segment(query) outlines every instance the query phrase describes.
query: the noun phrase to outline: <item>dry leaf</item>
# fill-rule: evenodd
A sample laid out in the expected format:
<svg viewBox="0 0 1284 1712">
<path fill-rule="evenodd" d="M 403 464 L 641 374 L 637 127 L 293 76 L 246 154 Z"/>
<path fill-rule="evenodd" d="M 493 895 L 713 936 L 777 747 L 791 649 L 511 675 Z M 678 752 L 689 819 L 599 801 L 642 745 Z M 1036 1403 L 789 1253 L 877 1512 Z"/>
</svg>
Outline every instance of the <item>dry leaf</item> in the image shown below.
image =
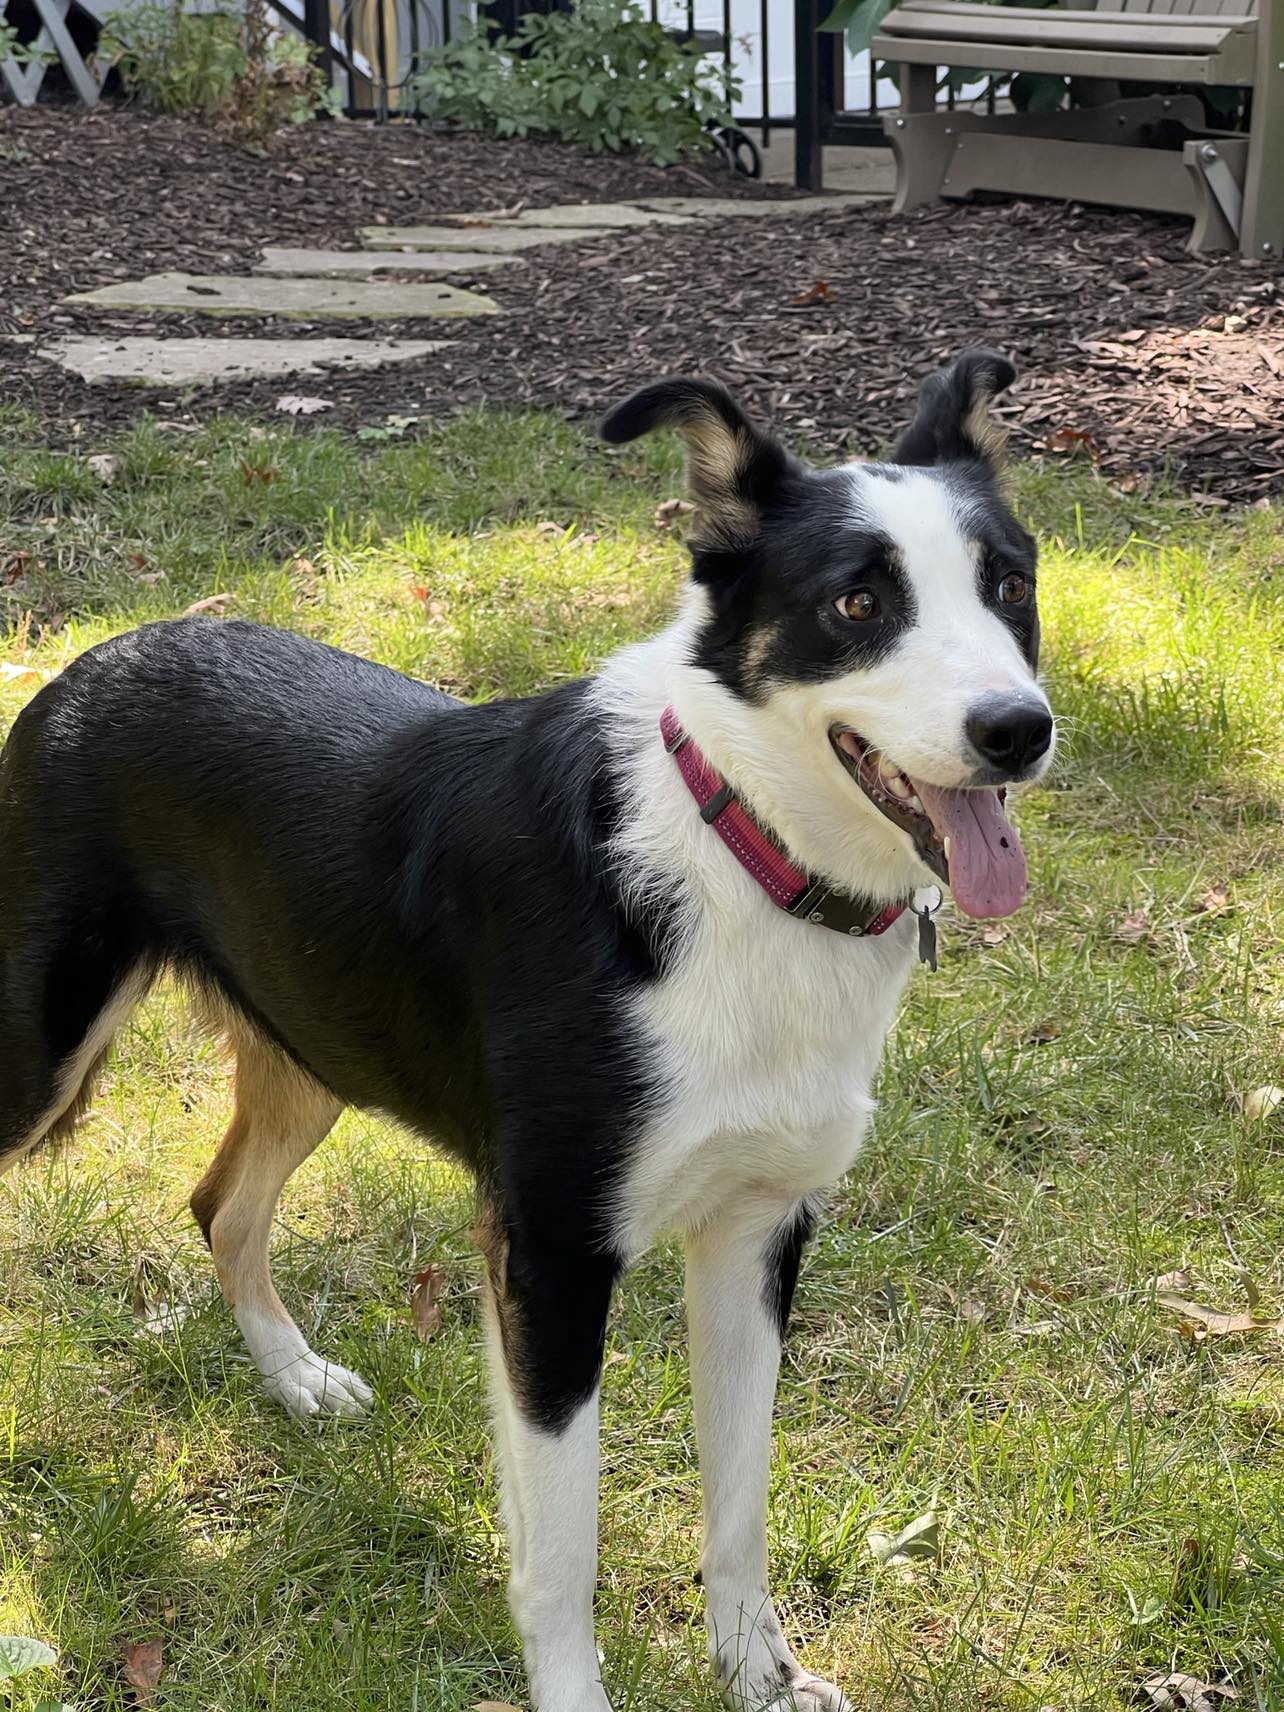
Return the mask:
<svg viewBox="0 0 1284 1712">
<path fill-rule="evenodd" d="M 0 582 L 7 584 L 15 583 L 23 577 L 32 560 L 32 554 L 25 550 L 20 550 L 12 555 L 4 565 L 3 571 L 0 575 Z"/>
<path fill-rule="evenodd" d="M 134 1691 L 136 1705 L 151 1706 L 163 1669 L 163 1640 L 156 1639 L 139 1643 L 126 1643 L 121 1647 L 122 1673 L 125 1681 Z"/>
<path fill-rule="evenodd" d="M 1189 1290 L 1192 1282 L 1190 1274 L 1185 1269 L 1178 1269 L 1162 1275 L 1155 1280 L 1155 1287 L 1157 1292 L 1170 1292 L 1183 1293 Z"/>
<path fill-rule="evenodd" d="M 487 1702 L 475 1703 L 470 1712 L 520 1712 L 520 1709 L 508 1703 Z"/>
<path fill-rule="evenodd" d="M 986 926 L 982 934 L 983 942 L 988 945 L 995 946 L 1004 942 L 1008 936 L 1008 930 L 1001 923 L 993 922 Z"/>
<path fill-rule="evenodd" d="M 11 683 L 38 683 L 42 681 L 42 674 L 36 667 L 14 663 L 0 662 L 0 681 Z"/>
<path fill-rule="evenodd" d="M 1273 1116 L 1284 1102 L 1284 1089 L 1274 1085 L 1265 1085 L 1249 1092 L 1243 1099 L 1243 1115 L 1250 1121 L 1259 1121 Z"/>
<path fill-rule="evenodd" d="M 1141 1686 L 1159 1712 L 1217 1712 L 1217 1699 L 1234 1700 L 1239 1698 L 1238 1691 L 1230 1685 L 1209 1684 L 1191 1675 L 1179 1672 L 1156 1673 L 1146 1678 Z"/>
<path fill-rule="evenodd" d="M 110 454 L 98 454 L 86 458 L 86 465 L 105 485 L 116 479 L 120 466 L 120 458 Z"/>
<path fill-rule="evenodd" d="M 421 1341 L 427 1341 L 439 1331 L 441 1322 L 440 1298 L 447 1276 L 445 1269 L 439 1266 L 432 1265 L 417 1274 L 411 1293 L 411 1308 L 416 1337 Z"/>
<path fill-rule="evenodd" d="M 1156 1301 L 1163 1307 L 1179 1316 L 1183 1333 L 1196 1341 L 1209 1337 L 1277 1331 L 1284 1332 L 1284 1319 L 1259 1319 L 1252 1310 L 1233 1313 L 1227 1313 L 1193 1301 L 1173 1290 L 1156 1289 Z"/>
<path fill-rule="evenodd" d="M 804 306 L 820 302 L 833 302 L 834 294 L 827 280 L 822 279 L 815 282 L 790 300 L 793 306 Z"/>
<path fill-rule="evenodd" d="M 1049 451 L 1062 454 L 1086 454 L 1094 464 L 1100 461 L 1101 450 L 1094 436 L 1088 431 L 1063 426 L 1052 433 L 1048 438 L 1046 444 Z"/>
<path fill-rule="evenodd" d="M 1149 921 L 1147 908 L 1143 906 L 1124 918 L 1116 929 L 1116 937 L 1131 945 L 1137 944 L 1149 934 Z"/>
<path fill-rule="evenodd" d="M 654 514 L 655 525 L 661 529 L 668 529 L 679 517 L 694 511 L 695 507 L 691 502 L 675 497 L 662 502 L 657 507 Z"/>
<path fill-rule="evenodd" d="M 208 612 L 220 614 L 235 600 L 235 595 L 230 591 L 209 596 L 192 604 L 185 609 L 184 616 L 193 616 Z"/>
<path fill-rule="evenodd" d="M 309 415 L 333 408 L 333 401 L 314 396 L 292 395 L 281 395 L 276 402 L 276 411 L 297 415 Z"/>
<path fill-rule="evenodd" d="M 245 459 L 240 459 L 240 468 L 245 486 L 266 485 L 279 480 L 280 470 L 274 466 L 251 464 Z"/>
<path fill-rule="evenodd" d="M 1225 913 L 1229 905 L 1229 888 L 1225 885 L 1216 885 L 1205 890 L 1199 897 L 1199 913 L 1217 915 Z"/>
</svg>

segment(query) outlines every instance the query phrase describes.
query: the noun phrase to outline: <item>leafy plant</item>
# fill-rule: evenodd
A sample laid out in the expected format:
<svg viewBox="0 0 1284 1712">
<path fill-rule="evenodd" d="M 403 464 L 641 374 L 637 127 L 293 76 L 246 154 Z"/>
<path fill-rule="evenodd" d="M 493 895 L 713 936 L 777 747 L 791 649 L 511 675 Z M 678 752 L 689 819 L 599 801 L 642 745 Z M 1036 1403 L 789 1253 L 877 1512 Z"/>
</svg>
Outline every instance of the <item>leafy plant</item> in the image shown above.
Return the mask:
<svg viewBox="0 0 1284 1712">
<path fill-rule="evenodd" d="M 34 43 L 24 42 L 17 28 L 5 18 L 0 17 L 0 63 L 10 59 L 22 67 L 47 62 L 52 56 L 46 51 L 38 49 Z"/>
<path fill-rule="evenodd" d="M 597 152 L 635 149 L 662 165 L 709 147 L 708 128 L 727 123 L 740 86 L 719 66 L 711 64 L 694 43 L 679 42 L 630 0 L 622 7 L 613 0 L 583 0 L 571 11 L 523 15 L 515 35 L 506 39 L 489 26 L 462 33 L 454 42 L 426 53 L 410 89 L 416 109 L 427 117 L 505 136 L 550 135 Z"/>
<path fill-rule="evenodd" d="M 158 112 L 209 119 L 242 141 L 261 146 L 280 125 L 305 121 L 328 107 L 327 94 L 311 48 L 302 37 L 269 24 L 264 0 L 245 0 L 244 7 L 191 14 L 162 0 L 136 0 L 106 17 L 98 51 L 115 66 L 127 96 Z"/>
</svg>

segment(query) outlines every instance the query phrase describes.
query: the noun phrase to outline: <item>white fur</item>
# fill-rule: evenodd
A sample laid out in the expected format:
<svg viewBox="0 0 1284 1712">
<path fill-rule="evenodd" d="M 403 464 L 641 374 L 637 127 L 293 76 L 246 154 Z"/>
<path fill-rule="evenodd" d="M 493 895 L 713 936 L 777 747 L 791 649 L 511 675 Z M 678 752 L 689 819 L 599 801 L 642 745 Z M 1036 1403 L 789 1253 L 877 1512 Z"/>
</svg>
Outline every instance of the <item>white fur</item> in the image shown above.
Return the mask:
<svg viewBox="0 0 1284 1712">
<path fill-rule="evenodd" d="M 531 1424 L 513 1393 L 493 1303 L 488 1290 L 485 1319 L 503 1513 L 511 1556 L 508 1603 L 521 1640 L 533 1707 L 539 1712 L 612 1712 L 602 1682 L 593 1624 L 593 1602 L 596 1578 L 599 1462 L 599 1404 L 597 1391 L 558 1433 Z"/>
</svg>

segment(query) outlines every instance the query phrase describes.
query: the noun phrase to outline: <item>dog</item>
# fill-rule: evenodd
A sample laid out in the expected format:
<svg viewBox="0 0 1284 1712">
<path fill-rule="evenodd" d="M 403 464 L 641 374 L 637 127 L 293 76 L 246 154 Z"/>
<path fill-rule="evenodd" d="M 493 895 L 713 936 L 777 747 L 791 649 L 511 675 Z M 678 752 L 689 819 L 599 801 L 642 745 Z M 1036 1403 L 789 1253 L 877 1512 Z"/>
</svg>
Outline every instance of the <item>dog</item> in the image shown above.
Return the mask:
<svg viewBox="0 0 1284 1712">
<path fill-rule="evenodd" d="M 374 1400 L 364 1380 L 312 1351 L 275 1292 L 268 1239 L 279 1192 L 348 1105 L 386 1114 L 429 1137 L 474 1173 L 503 1513 L 511 1549 L 509 1599 L 537 1712 L 610 1712 L 594 1636 L 600 1373 L 612 1286 L 661 1232 L 684 1236 L 691 1364 L 706 1520 L 701 1565 L 712 1662 L 735 1707 L 841 1712 L 850 1702 L 794 1658 L 768 1593 L 766 1522 L 773 1394 L 800 1259 L 826 1190 L 853 1164 L 872 1113 L 871 1084 L 916 952 L 929 959 L 940 886 L 972 917 L 1008 915 L 1026 892 L 1026 864 L 1003 795 L 1047 770 L 1056 735 L 1037 669 L 1036 547 L 1001 496 L 990 402 L 1015 376 L 1004 357 L 972 350 L 924 382 L 914 417 L 889 461 L 811 469 L 755 426 L 726 391 L 708 381 L 669 378 L 644 387 L 604 419 L 608 443 L 674 428 L 688 446 L 691 572 L 672 626 L 610 658 L 597 676 L 529 699 L 465 706 L 415 680 L 293 634 L 209 618 L 154 624 L 92 648 L 39 693 L 16 720 L 0 760 L 0 1164 L 70 1129 L 114 1035 L 161 970 L 184 981 L 236 1049 L 234 1119 L 191 1203 L 229 1305 L 271 1395 L 297 1416 L 358 1414 Z"/>
</svg>

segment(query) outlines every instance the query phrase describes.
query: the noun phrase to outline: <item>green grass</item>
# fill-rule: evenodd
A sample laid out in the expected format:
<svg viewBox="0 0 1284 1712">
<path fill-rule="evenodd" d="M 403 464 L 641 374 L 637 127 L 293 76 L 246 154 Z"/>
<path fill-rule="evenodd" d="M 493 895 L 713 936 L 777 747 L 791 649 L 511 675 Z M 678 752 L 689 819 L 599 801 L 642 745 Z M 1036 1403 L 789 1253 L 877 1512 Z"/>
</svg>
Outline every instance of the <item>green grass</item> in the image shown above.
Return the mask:
<svg viewBox="0 0 1284 1712">
<path fill-rule="evenodd" d="M 771 1540 L 778 1597 L 813 1669 L 839 1675 L 862 1712 L 1125 1708 L 1151 1669 L 1234 1681 L 1247 1708 L 1284 1708 L 1284 1343 L 1277 1334 L 1192 1340 L 1155 1300 L 1155 1277 L 1184 1265 L 1199 1300 L 1240 1308 L 1249 1273 L 1276 1314 L 1284 1307 L 1284 1121 L 1247 1122 L 1240 1097 L 1281 1076 L 1284 615 L 1278 518 L 1213 519 L 1171 497 L 1122 496 L 1088 475 L 1026 469 L 1016 479 L 1022 512 L 1042 536 L 1047 678 L 1067 736 L 1056 779 L 1023 807 L 1032 901 L 1001 933 L 949 921 L 939 975 L 919 974 L 888 1054 L 873 1145 L 842 1188 L 805 1271 L 781 1394 Z M 275 1249 L 281 1289 L 320 1348 L 366 1373 L 379 1404 L 365 1425 L 302 1429 L 265 1404 L 184 1206 L 228 1116 L 227 1068 L 161 993 L 127 1029 L 93 1114 L 72 1146 L 36 1157 L 0 1187 L 0 1630 L 34 1633 L 60 1647 L 61 1665 L 13 1685 L 13 1712 L 56 1692 L 86 1708 L 131 1707 L 117 1664 L 121 1643 L 163 1636 L 165 1711 L 432 1712 L 522 1696 L 488 1451 L 467 1183 L 403 1134 L 353 1114 L 286 1190 Z M 108 484 L 78 455 L 36 450 L 32 427 L 11 411 L 0 425 L 0 731 L 46 675 L 103 635 L 223 592 L 237 614 L 293 625 L 478 697 L 547 685 L 663 619 L 682 577 L 682 548 L 651 516 L 679 486 L 672 446 L 612 456 L 549 420 L 472 417 L 412 442 L 355 446 L 323 431 L 267 435 L 230 421 L 187 435 L 143 425 L 116 446 Z M 618 1712 L 711 1712 L 694 1571 L 699 1507 L 675 1252 L 663 1249 L 622 1288 L 606 1373 L 600 1633 Z M 931 1510 L 940 1517 L 940 1554 L 906 1578 L 876 1567 L 866 1542 Z M 406 1304 L 413 1275 L 431 1261 L 449 1271 L 441 1333 L 417 1343 Z M 173 1303 L 178 1329 L 147 1331 L 134 1304 Z"/>
</svg>

